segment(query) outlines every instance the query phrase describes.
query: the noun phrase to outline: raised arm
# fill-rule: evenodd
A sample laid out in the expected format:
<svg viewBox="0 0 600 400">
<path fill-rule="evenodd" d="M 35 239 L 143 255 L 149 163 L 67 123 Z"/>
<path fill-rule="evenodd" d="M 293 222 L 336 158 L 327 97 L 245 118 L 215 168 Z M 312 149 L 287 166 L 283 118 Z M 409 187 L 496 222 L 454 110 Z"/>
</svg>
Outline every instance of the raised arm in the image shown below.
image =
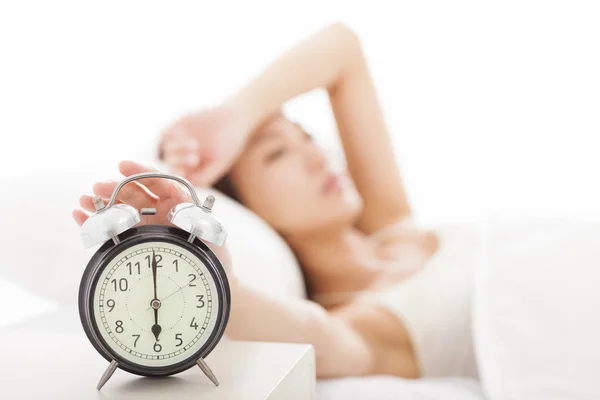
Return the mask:
<svg viewBox="0 0 600 400">
<path fill-rule="evenodd" d="M 409 214 L 411 210 L 394 157 L 388 133 L 377 98 L 376 93 L 359 40 L 353 32 L 343 24 L 335 24 L 312 35 L 283 54 L 256 78 L 232 97 L 228 102 L 234 109 L 241 110 L 248 131 L 252 131 L 269 115 L 278 109 L 286 101 L 298 95 L 316 88 L 325 88 L 328 93 L 346 155 L 349 171 L 363 198 L 365 207 L 358 226 L 367 232 L 373 232 Z"/>
</svg>

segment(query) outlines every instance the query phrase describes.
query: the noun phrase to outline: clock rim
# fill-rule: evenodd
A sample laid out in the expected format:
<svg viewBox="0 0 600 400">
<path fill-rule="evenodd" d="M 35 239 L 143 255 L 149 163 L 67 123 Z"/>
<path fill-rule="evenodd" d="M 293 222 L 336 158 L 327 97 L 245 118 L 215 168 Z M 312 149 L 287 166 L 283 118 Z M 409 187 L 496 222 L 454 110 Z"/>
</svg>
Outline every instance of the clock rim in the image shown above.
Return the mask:
<svg viewBox="0 0 600 400">
<path fill-rule="evenodd" d="M 188 242 L 189 233 L 178 228 L 164 225 L 144 225 L 132 228 L 118 235 L 120 243 L 115 245 L 112 240 L 103 244 L 91 258 L 85 270 L 80 283 L 78 303 L 81 322 L 86 335 L 96 350 L 109 362 L 117 361 L 119 368 L 134 374 L 144 376 L 167 376 L 182 372 L 194 366 L 199 358 L 206 358 L 222 338 L 229 318 L 231 299 L 229 283 L 224 269 L 219 259 L 205 243 L 196 237 L 193 244 Z M 217 291 L 217 296 L 220 302 L 215 327 L 204 345 L 184 360 L 172 365 L 156 367 L 150 367 L 134 363 L 117 354 L 101 335 L 94 318 L 93 291 L 96 287 L 101 274 L 118 253 L 129 247 L 152 241 L 171 243 L 182 247 L 189 251 L 201 260 L 213 278 Z"/>
</svg>

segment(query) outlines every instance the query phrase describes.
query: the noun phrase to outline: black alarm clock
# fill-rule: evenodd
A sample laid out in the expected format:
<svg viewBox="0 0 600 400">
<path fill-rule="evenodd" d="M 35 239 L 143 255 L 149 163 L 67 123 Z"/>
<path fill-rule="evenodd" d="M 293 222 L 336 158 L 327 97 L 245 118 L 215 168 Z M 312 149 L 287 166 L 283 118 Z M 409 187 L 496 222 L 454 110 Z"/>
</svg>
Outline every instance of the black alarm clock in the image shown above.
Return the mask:
<svg viewBox="0 0 600 400">
<path fill-rule="evenodd" d="M 227 234 L 223 224 L 212 212 L 214 197 L 208 196 L 202 206 L 190 182 L 182 178 L 162 173 L 143 173 L 130 176 L 117 186 L 106 206 L 100 197 L 94 197 L 96 212 L 83 224 L 81 234 L 85 246 L 90 247 L 103 243 L 88 263 L 82 278 L 79 291 L 79 313 L 85 333 L 96 350 L 110 363 L 97 386 L 99 391 L 117 368 L 141 376 L 165 376 L 178 373 L 197 365 L 216 386 L 218 381 L 204 360 L 222 337 L 228 320 L 230 307 L 230 293 L 228 281 L 222 264 L 207 244 L 222 246 L 225 242 Z M 142 215 L 153 215 L 157 210 L 149 208 L 138 210 L 127 204 L 116 204 L 117 194 L 124 185 L 133 181 L 148 178 L 172 179 L 181 183 L 189 190 L 193 203 L 179 203 L 168 213 L 168 221 L 174 226 L 158 225 L 139 225 Z"/>
</svg>

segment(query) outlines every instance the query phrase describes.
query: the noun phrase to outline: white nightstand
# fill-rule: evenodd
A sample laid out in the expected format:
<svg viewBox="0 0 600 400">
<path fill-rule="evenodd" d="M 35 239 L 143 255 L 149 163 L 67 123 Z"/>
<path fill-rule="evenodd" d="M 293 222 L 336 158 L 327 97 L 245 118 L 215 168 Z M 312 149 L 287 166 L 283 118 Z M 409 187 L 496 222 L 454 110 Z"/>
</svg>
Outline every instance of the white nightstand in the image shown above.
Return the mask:
<svg viewBox="0 0 600 400">
<path fill-rule="evenodd" d="M 32 332 L 0 330 L 0 400 L 31 399 L 57 399 L 64 400 L 113 399 L 176 400 L 180 399 L 225 400 L 310 400 L 315 398 L 315 364 L 313 348 L 309 345 L 229 341 L 224 339 L 206 359 L 220 382 L 220 387 L 215 387 L 198 368 L 193 368 L 180 374 L 166 378 L 143 378 L 118 370 L 100 392 L 95 389 L 96 383 L 108 364 L 94 349 L 83 333 Z"/>
</svg>

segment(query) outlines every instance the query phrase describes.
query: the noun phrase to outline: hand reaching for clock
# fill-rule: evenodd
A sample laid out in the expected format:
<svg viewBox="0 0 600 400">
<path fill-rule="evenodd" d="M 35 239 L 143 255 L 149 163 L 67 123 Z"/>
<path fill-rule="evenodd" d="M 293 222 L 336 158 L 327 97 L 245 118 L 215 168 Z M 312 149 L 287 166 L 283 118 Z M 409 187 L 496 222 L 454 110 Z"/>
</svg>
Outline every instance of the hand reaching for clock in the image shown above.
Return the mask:
<svg viewBox="0 0 600 400">
<path fill-rule="evenodd" d="M 174 205 L 184 202 L 191 202 L 191 197 L 186 188 L 177 182 L 171 180 L 152 178 L 148 178 L 126 184 L 120 191 L 117 198 L 117 203 L 126 203 L 137 209 L 148 207 L 156 208 L 157 212 L 155 216 L 144 217 L 141 223 L 168 224 L 167 217 L 168 212 Z M 121 161 L 119 165 L 119 170 L 125 177 L 144 172 L 156 172 L 156 170 L 131 161 Z M 117 184 L 114 180 L 95 183 L 92 192 L 104 199 L 105 205 L 112 194 Z M 83 195 L 80 199 L 80 204 L 83 209 L 90 212 L 95 212 L 94 206 L 91 195 Z M 73 217 L 81 226 L 88 216 L 81 210 L 74 210 Z"/>
<path fill-rule="evenodd" d="M 125 185 L 120 191 L 116 202 L 128 204 L 137 209 L 148 207 L 156 208 L 157 212 L 155 216 L 144 217 L 142 223 L 168 224 L 167 215 L 170 209 L 177 204 L 191 201 L 191 196 L 184 187 L 177 182 L 164 179 L 148 178 Z M 92 200 L 93 196 L 89 195 L 80 196 L 80 209 L 75 209 L 71 215 L 80 226 L 89 218 L 87 212 L 95 212 L 95 208 Z M 221 247 L 206 243 L 220 260 L 228 275 L 231 284 L 234 276 L 231 270 L 231 261 L 229 252 L 226 246 Z M 121 161 L 119 165 L 119 170 L 125 177 L 144 172 L 156 172 L 156 170 L 132 161 Z M 114 181 L 97 182 L 93 187 L 93 193 L 103 198 L 106 205 L 118 182 Z"/>
<path fill-rule="evenodd" d="M 154 324 L 151 329 L 151 330 L 155 337 L 156 341 L 158 341 L 159 336 L 162 329 L 158 322 L 158 311 L 160 307 L 160 302 L 157 295 L 157 266 L 158 268 L 156 257 L 154 250 L 152 252 L 153 257 L 152 258 L 152 262 L 151 266 L 152 268 L 153 284 L 154 296 L 151 302 L 152 307 L 154 311 Z"/>
</svg>

